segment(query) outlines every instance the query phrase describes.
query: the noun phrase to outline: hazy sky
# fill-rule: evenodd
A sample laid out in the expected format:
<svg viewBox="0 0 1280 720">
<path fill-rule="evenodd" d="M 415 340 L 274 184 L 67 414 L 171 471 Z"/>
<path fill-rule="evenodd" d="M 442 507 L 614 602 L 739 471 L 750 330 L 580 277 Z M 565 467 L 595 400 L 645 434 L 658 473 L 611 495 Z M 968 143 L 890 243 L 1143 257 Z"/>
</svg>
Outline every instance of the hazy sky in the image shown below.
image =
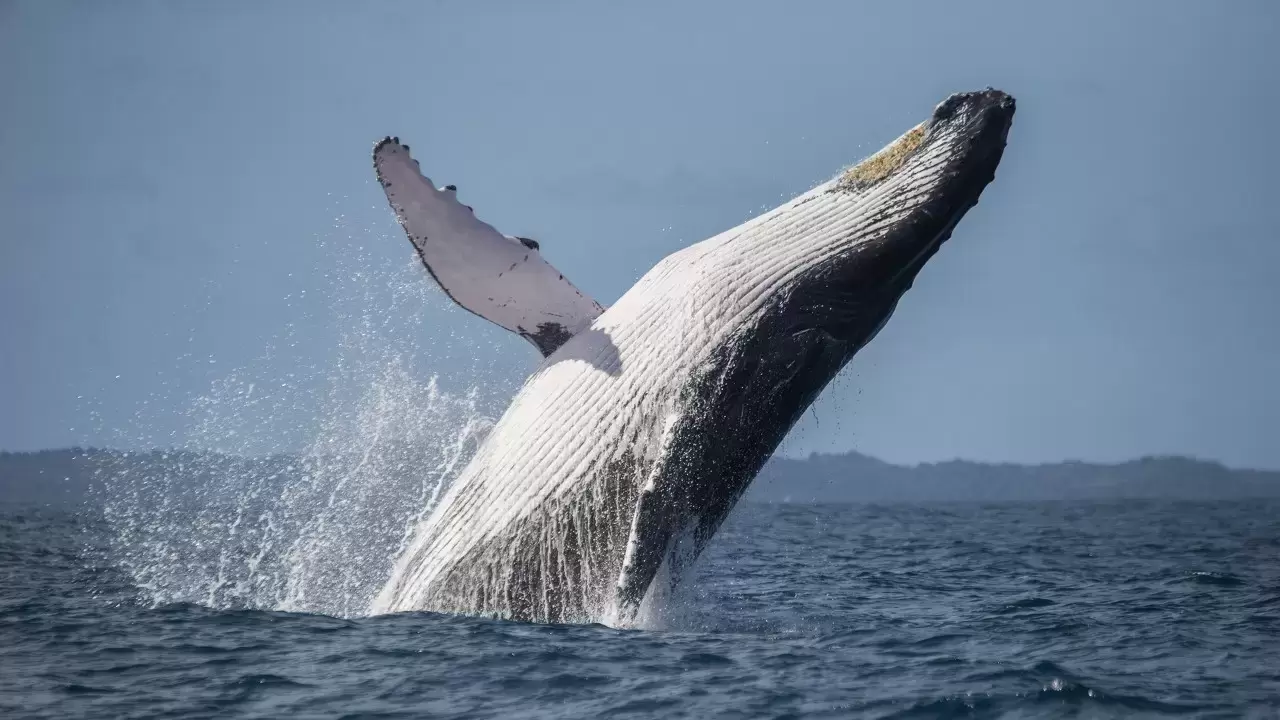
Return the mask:
<svg viewBox="0 0 1280 720">
<path fill-rule="evenodd" d="M 1150 453 L 1190 453 L 1241 465 L 1280 467 L 1280 187 L 1274 127 L 1280 114 L 1280 5 L 1273 2 L 834 2 L 612 3 L 0 2 L 0 448 L 193 441 L 200 398 L 231 377 L 254 378 L 259 398 L 297 389 L 349 357 L 363 301 L 380 314 L 411 266 L 412 253 L 373 179 L 368 151 L 383 134 L 401 135 L 437 184 L 457 183 L 460 197 L 503 231 L 538 238 L 548 259 L 599 301 L 610 304 L 659 259 L 826 179 L 922 119 L 950 92 L 994 86 L 1015 94 L 1020 107 L 997 179 L 903 300 L 893 320 L 823 396 L 784 445 L 786 453 L 855 448 L 893 461 L 1115 459 Z M 401 343 L 417 349 L 410 372 L 458 391 L 474 385 L 498 407 L 538 358 L 530 345 L 456 309 L 435 291 L 396 306 L 422 321 Z M 270 405 L 273 447 L 303 442 L 318 410 L 295 397 Z"/>
</svg>

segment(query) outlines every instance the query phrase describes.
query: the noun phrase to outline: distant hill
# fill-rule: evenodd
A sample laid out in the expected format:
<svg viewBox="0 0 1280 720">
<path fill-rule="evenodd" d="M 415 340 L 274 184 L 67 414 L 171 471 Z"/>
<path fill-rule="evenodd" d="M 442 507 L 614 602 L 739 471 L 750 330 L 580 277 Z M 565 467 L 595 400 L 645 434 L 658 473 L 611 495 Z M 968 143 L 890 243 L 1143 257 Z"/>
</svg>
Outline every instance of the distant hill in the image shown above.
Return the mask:
<svg viewBox="0 0 1280 720">
<path fill-rule="evenodd" d="M 993 464 L 959 461 L 904 466 L 891 464 L 854 452 L 842 454 L 814 454 L 806 458 L 775 458 L 768 463 L 745 497 L 747 501 L 810 503 L 835 502 L 883 503 L 929 501 L 1025 501 L 1122 498 L 1209 499 L 1280 497 L 1280 472 L 1231 469 L 1218 463 L 1182 457 L 1152 457 L 1116 464 L 1071 462 L 1037 465 Z M 251 465 L 256 477 L 279 477 L 283 483 L 298 475 L 294 467 L 302 465 L 288 455 L 257 459 L 181 451 L 124 452 L 92 449 L 64 449 L 24 453 L 0 453 L 0 501 L 49 504 L 76 503 L 86 498 L 94 485 L 118 472 L 188 476 L 193 487 L 216 485 L 206 481 L 212 476 Z"/>
<path fill-rule="evenodd" d="M 111 450 L 73 448 L 30 452 L 0 452 L 0 501 L 47 504 L 76 503 L 88 498 L 94 489 L 102 489 L 107 481 L 122 474 L 147 478 L 180 477 L 194 488 L 220 488 L 224 493 L 229 491 L 228 484 L 211 482 L 212 478 L 234 472 L 232 476 L 246 480 L 272 476 L 284 477 L 293 459 L 288 456 L 274 456 L 266 458 L 246 458 L 209 452 L 167 451 L 126 452 Z M 218 500 L 204 493 L 198 493 L 198 501 Z"/>
<path fill-rule="evenodd" d="M 91 483 L 97 466 L 89 460 L 88 454 L 99 452 L 76 449 L 61 449 L 35 452 L 0 452 L 0 501 L 49 503 L 74 502 L 83 497 Z"/>
<path fill-rule="evenodd" d="M 990 464 L 957 460 L 908 466 L 894 465 L 854 452 L 842 454 L 814 454 L 805 459 L 774 458 L 763 470 L 747 494 L 748 499 L 766 502 L 857 502 L 878 503 L 924 501 L 1026 501 L 1117 498 L 1228 499 L 1259 497 L 1280 497 L 1280 472 L 1230 469 L 1218 463 L 1176 456 L 1151 457 L 1115 464 L 1100 464 L 1075 461 L 1040 465 Z"/>
</svg>

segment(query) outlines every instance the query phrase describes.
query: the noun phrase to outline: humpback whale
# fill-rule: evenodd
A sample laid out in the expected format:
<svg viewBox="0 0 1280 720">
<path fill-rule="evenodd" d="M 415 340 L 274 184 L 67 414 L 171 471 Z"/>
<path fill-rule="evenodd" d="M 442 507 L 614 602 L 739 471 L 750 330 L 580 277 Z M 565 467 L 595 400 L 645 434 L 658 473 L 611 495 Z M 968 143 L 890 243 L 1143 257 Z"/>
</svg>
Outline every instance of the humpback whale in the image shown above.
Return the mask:
<svg viewBox="0 0 1280 720">
<path fill-rule="evenodd" d="M 414 532 L 370 608 L 371 614 L 423 610 L 545 622 L 635 623 L 651 600 L 674 587 L 784 437 L 828 382 L 886 323 L 903 294 L 995 175 L 1016 106 L 1012 96 L 989 89 L 946 97 L 928 118 L 870 157 L 777 208 L 664 258 L 608 309 L 586 296 L 542 257 L 536 240 L 501 234 L 459 200 L 455 186 L 435 187 L 398 138 L 384 138 L 372 152 L 376 173 L 395 214 L 429 273 L 450 298 L 469 311 L 527 338 L 544 357 L 465 468 Z"/>
</svg>

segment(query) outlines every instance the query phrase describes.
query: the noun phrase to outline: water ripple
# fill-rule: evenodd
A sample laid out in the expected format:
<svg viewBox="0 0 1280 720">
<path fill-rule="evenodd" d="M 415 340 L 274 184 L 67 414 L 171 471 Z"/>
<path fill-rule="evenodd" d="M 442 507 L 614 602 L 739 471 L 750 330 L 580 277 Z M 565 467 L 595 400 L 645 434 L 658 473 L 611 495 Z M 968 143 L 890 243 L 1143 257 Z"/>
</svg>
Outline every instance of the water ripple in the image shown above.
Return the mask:
<svg viewBox="0 0 1280 720">
<path fill-rule="evenodd" d="M 533 625 L 422 613 L 356 619 L 251 608 L 213 608 L 189 600 L 156 605 L 143 601 L 92 541 L 93 518 L 26 509 L 0 517 L 0 714 L 6 717 L 534 717 L 829 718 L 1267 716 L 1280 704 L 1279 559 L 1267 537 L 1280 535 L 1280 505 L 1273 503 L 1145 503 L 911 507 L 744 507 L 737 511 L 654 628 L 623 631 L 601 626 Z"/>
</svg>

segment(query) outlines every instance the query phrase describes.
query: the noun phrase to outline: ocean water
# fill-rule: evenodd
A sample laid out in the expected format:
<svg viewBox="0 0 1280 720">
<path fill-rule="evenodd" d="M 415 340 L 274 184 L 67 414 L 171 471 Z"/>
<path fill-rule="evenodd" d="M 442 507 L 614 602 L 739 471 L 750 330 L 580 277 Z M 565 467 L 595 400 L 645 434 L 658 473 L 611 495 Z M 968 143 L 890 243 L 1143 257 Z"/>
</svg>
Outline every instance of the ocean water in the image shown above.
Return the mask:
<svg viewBox="0 0 1280 720">
<path fill-rule="evenodd" d="M 159 599 L 128 571 L 109 523 L 92 511 L 8 506 L 0 510 L 0 717 L 31 717 L 524 717 L 543 718 L 650 717 L 726 718 L 843 717 L 1275 717 L 1280 714 L 1280 502 L 1196 503 L 1120 502 L 855 506 L 743 505 L 736 511 L 653 627 L 549 626 L 428 614 L 358 617 Z"/>
</svg>

